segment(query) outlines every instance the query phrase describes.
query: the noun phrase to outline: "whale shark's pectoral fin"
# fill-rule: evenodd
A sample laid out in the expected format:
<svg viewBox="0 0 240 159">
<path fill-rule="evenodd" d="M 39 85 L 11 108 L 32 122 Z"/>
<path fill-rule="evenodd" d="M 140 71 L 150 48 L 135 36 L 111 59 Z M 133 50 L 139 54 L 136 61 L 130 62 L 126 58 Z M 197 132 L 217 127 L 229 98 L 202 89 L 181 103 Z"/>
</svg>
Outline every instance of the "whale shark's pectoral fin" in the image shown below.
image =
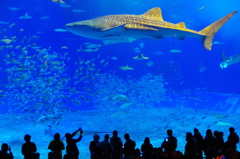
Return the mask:
<svg viewBox="0 0 240 159">
<path fill-rule="evenodd" d="M 154 31 L 158 31 L 158 29 L 152 27 L 146 26 L 139 24 L 133 23 L 128 24 L 124 25 L 124 29 L 135 29 L 144 30 L 148 30 L 151 31 L 149 30 Z"/>
<path fill-rule="evenodd" d="M 100 28 L 99 31 L 103 31 L 101 32 L 107 31 L 113 29 L 117 29 L 123 25 L 121 23 L 120 25 L 108 26 Z"/>
<path fill-rule="evenodd" d="M 181 36 L 179 35 L 175 37 L 179 38 L 177 39 L 184 40 L 186 36 L 184 35 Z"/>
</svg>

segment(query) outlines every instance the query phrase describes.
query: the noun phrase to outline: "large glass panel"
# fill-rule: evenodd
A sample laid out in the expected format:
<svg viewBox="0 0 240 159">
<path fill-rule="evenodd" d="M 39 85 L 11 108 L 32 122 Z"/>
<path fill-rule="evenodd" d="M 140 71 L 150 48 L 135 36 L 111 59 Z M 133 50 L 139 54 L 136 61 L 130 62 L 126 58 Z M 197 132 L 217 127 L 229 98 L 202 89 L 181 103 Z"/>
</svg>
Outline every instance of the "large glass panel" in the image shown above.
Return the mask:
<svg viewBox="0 0 240 159">
<path fill-rule="evenodd" d="M 186 132 L 192 132 L 197 127 L 204 137 L 207 129 L 223 131 L 225 142 L 229 134 L 228 127 L 235 127 L 236 133 L 240 131 L 238 118 L 240 111 L 239 107 L 240 101 L 240 76 L 239 69 L 240 65 L 239 42 L 239 15 L 234 13 L 240 9 L 239 1 L 234 0 L 230 2 L 226 0 L 210 1 L 171 0 L 167 1 L 126 0 L 112 1 L 107 0 L 89 1 L 72 0 L 24 1 L 9 0 L 1 2 L 0 33 L 0 95 L 1 143 L 8 143 L 16 159 L 23 158 L 21 147 L 24 142 L 24 134 L 30 134 L 42 158 L 47 158 L 49 150 L 48 146 L 55 133 L 59 132 L 66 147 L 64 133 L 72 133 L 81 126 L 83 130 L 83 138 L 78 144 L 81 159 L 90 158 L 89 145 L 95 133 L 100 135 L 101 142 L 106 134 L 112 135 L 113 130 L 117 130 L 123 142 L 125 143 L 124 134 L 129 133 L 132 140 L 136 141 L 136 147 L 140 149 L 145 137 L 149 137 L 154 147 L 160 147 L 165 137 L 168 129 L 173 130 L 173 134 L 178 140 L 177 150 L 184 151 Z M 75 137 L 79 136 L 78 132 Z"/>
</svg>

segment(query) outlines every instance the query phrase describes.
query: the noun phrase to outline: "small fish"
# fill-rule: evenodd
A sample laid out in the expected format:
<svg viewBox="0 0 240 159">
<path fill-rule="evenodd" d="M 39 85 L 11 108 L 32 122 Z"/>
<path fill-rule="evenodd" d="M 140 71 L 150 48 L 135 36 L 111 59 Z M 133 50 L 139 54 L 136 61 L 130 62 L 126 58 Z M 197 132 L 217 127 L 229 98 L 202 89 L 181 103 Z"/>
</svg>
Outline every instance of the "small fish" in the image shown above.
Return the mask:
<svg viewBox="0 0 240 159">
<path fill-rule="evenodd" d="M 82 50 L 85 52 L 94 52 L 99 50 L 99 48 L 93 49 L 82 49 L 81 47 L 81 51 Z"/>
<path fill-rule="evenodd" d="M 67 48 L 69 47 L 65 46 L 60 47 L 63 49 L 69 49 Z"/>
<path fill-rule="evenodd" d="M 145 64 L 150 67 L 153 66 L 154 63 L 151 61 Z"/>
<path fill-rule="evenodd" d="M 106 40 L 103 41 L 104 45 L 114 44 L 119 43 L 124 43 L 125 42 L 130 43 L 134 41 L 134 40 L 138 40 L 134 38 L 118 38 L 120 39 Z"/>
<path fill-rule="evenodd" d="M 66 3 L 62 3 L 61 2 L 60 7 L 68 8 L 72 6 L 71 5 Z"/>
<path fill-rule="evenodd" d="M 173 50 L 175 49 L 171 50 L 168 52 L 175 53 L 179 53 L 183 51 L 179 50 Z"/>
<path fill-rule="evenodd" d="M 134 52 L 136 53 L 140 53 L 140 49 L 138 48 L 133 48 Z"/>
<path fill-rule="evenodd" d="M 14 23 L 13 23 L 9 25 L 9 28 L 11 28 L 16 24 Z"/>
<path fill-rule="evenodd" d="M 14 40 L 11 39 L 1 39 L 0 41 L 5 42 L 3 43 L 9 44 Z"/>
<path fill-rule="evenodd" d="M 82 13 L 86 11 L 82 10 L 78 9 L 79 10 L 71 10 L 76 13 Z"/>
<path fill-rule="evenodd" d="M 131 103 L 126 103 L 122 104 L 119 108 L 124 109 L 128 108 L 133 104 Z"/>
<path fill-rule="evenodd" d="M 125 71 L 128 70 L 134 70 L 134 68 L 130 67 L 128 65 L 120 67 L 120 69 Z"/>
<path fill-rule="evenodd" d="M 65 4 L 67 2 L 60 0 L 50 0 L 53 2 L 57 3 L 61 3 Z"/>
<path fill-rule="evenodd" d="M 109 62 L 106 62 L 104 65 L 104 67 L 108 65 Z"/>
<path fill-rule="evenodd" d="M 154 53 L 152 54 L 159 55 L 163 55 L 163 52 L 159 51 L 155 51 L 151 53 Z"/>
<path fill-rule="evenodd" d="M 100 44 L 91 44 L 86 46 L 88 48 L 97 48 L 103 46 Z"/>
<path fill-rule="evenodd" d="M 201 68 L 200 66 L 199 72 L 203 72 L 208 68 L 204 66 L 203 66 Z"/>
<path fill-rule="evenodd" d="M 48 16 L 44 16 L 39 19 L 45 20 L 43 19 L 49 19 L 51 17 Z"/>
<path fill-rule="evenodd" d="M 9 22 L 6 22 L 0 21 L 0 24 L 9 24 Z"/>
<path fill-rule="evenodd" d="M 135 60 L 139 60 L 150 59 L 148 57 L 144 57 L 143 54 L 139 54 L 138 56 L 132 58 Z"/>
<path fill-rule="evenodd" d="M 117 60 L 117 57 L 111 57 L 111 59 L 116 60 Z"/>
<path fill-rule="evenodd" d="M 28 14 L 27 12 L 24 16 L 20 16 L 19 19 L 31 19 L 32 17 L 28 15 Z"/>
<path fill-rule="evenodd" d="M 228 115 L 221 116 L 221 115 L 214 114 L 214 116 L 218 119 L 223 119 L 228 117 Z"/>
<path fill-rule="evenodd" d="M 19 8 L 12 7 L 8 7 L 9 9 L 13 11 L 17 11 L 21 9 L 21 7 Z"/>
<path fill-rule="evenodd" d="M 215 121 L 217 122 L 213 122 L 217 124 L 217 126 L 233 126 L 233 124 L 231 123 L 225 122 Z"/>
<path fill-rule="evenodd" d="M 144 42 L 140 43 L 140 47 L 143 48 L 144 47 L 144 43 L 142 43 Z"/>
<path fill-rule="evenodd" d="M 204 9 L 206 7 L 204 6 L 200 7 L 197 11 L 198 12 Z"/>
<path fill-rule="evenodd" d="M 54 29 L 54 31 L 59 32 L 67 32 L 67 30 L 63 29 Z"/>
<path fill-rule="evenodd" d="M 214 41 L 213 44 L 225 44 L 217 41 Z"/>
</svg>

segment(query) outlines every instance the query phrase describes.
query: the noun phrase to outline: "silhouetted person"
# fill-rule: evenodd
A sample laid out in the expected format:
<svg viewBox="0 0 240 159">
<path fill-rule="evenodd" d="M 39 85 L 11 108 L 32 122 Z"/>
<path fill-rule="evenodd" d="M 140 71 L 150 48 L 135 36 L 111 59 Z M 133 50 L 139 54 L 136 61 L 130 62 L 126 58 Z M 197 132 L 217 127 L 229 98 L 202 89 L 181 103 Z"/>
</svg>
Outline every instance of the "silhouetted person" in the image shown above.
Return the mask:
<svg viewBox="0 0 240 159">
<path fill-rule="evenodd" d="M 91 141 L 89 147 L 90 155 L 91 159 L 104 159 L 103 156 L 103 147 L 102 149 L 101 145 L 99 141 L 100 137 L 98 134 L 94 134 L 93 137 L 93 141 Z"/>
<path fill-rule="evenodd" d="M 35 154 L 37 150 L 36 144 L 33 142 L 31 142 L 31 136 L 28 134 L 27 133 L 24 137 L 25 142 L 22 146 L 22 153 L 24 157 L 24 159 L 33 159 Z"/>
<path fill-rule="evenodd" d="M 161 148 L 163 148 L 165 153 L 166 153 L 170 154 L 171 152 L 176 150 L 177 146 L 177 141 L 176 137 L 175 137 L 171 134 L 173 134 L 173 131 L 169 129 L 168 128 L 167 133 L 168 137 L 164 139 L 163 144 L 162 142 Z"/>
<path fill-rule="evenodd" d="M 53 159 L 53 152 L 49 152 L 48 155 L 48 159 Z"/>
<path fill-rule="evenodd" d="M 40 153 L 36 153 L 35 152 L 34 157 L 33 159 L 40 159 Z"/>
<path fill-rule="evenodd" d="M 232 127 L 229 128 L 229 133 L 230 133 L 228 137 L 227 142 L 228 148 L 231 148 L 229 147 L 236 149 L 237 149 L 237 143 L 239 143 L 239 137 L 235 131 L 236 130 Z"/>
<path fill-rule="evenodd" d="M 203 150 L 206 157 L 211 157 L 213 154 L 215 143 L 215 137 L 213 135 L 212 131 L 209 129 L 207 129 L 206 132 L 206 136 L 204 137 L 203 144 Z"/>
<path fill-rule="evenodd" d="M 69 151 L 73 152 L 75 157 L 72 159 L 78 159 L 79 153 L 79 151 L 76 143 L 80 141 L 81 141 L 82 137 L 83 131 L 80 127 L 79 129 L 72 133 L 73 134 L 67 133 L 65 134 L 66 140 L 67 145 L 69 145 Z M 77 139 L 73 139 L 73 137 L 78 133 L 76 132 L 80 132 L 80 134 L 78 138 Z"/>
<path fill-rule="evenodd" d="M 118 137 L 118 133 L 115 129 L 113 132 L 113 135 L 110 139 L 110 143 L 112 144 L 113 148 L 113 153 L 112 158 L 115 159 L 122 159 L 122 148 L 123 144 L 121 139 L 122 138 Z"/>
<path fill-rule="evenodd" d="M 104 137 L 104 141 L 103 141 L 100 143 L 102 148 L 103 148 L 103 159 L 112 159 L 113 149 L 112 145 L 109 141 L 109 134 L 106 134 Z"/>
<path fill-rule="evenodd" d="M 124 144 L 123 152 L 124 156 L 124 159 L 133 159 L 134 157 L 135 148 L 136 144 L 135 141 L 134 141 L 130 139 L 130 135 L 129 134 L 125 134 L 124 137 L 126 141 Z"/>
<path fill-rule="evenodd" d="M 150 142 L 150 140 L 147 136 L 144 140 L 144 142 L 141 146 L 141 151 L 143 152 L 142 157 L 144 159 L 152 159 L 153 146 Z"/>
<path fill-rule="evenodd" d="M 56 159 L 62 159 L 62 150 L 64 150 L 64 144 L 60 139 L 60 134 L 58 133 L 57 132 L 54 136 L 54 140 L 52 140 L 49 144 L 48 149 L 50 149 L 53 153 L 53 158 Z"/>
<path fill-rule="evenodd" d="M 195 138 L 193 138 L 192 133 L 188 132 L 186 134 L 186 140 L 187 142 L 185 146 L 184 157 L 186 159 L 196 159 L 197 155 L 197 142 Z"/>
<path fill-rule="evenodd" d="M 65 154 L 63 159 L 74 159 L 74 157 L 75 157 L 73 152 L 71 151 L 70 146 L 71 145 L 67 145 L 66 148 L 66 154 Z"/>
<path fill-rule="evenodd" d="M 12 152 L 11 151 L 11 147 L 9 146 L 7 145 L 9 144 L 3 143 L 1 147 L 0 155 L 0 159 L 13 159 L 14 157 Z"/>
<path fill-rule="evenodd" d="M 140 149 L 136 148 L 134 152 L 134 159 L 143 159 L 141 156 L 141 154 Z M 150 158 L 149 157 L 149 159 L 150 159 Z"/>
<path fill-rule="evenodd" d="M 198 159 L 202 159 L 203 157 L 203 152 L 202 154 L 203 148 L 203 137 L 197 128 L 196 129 L 195 127 L 194 132 L 193 138 L 195 138 L 197 142 L 197 157 Z"/>
<path fill-rule="evenodd" d="M 224 141 L 223 136 L 223 132 L 214 131 L 215 141 L 215 148 L 213 157 L 217 158 L 215 157 L 219 156 L 223 155 Z"/>
</svg>

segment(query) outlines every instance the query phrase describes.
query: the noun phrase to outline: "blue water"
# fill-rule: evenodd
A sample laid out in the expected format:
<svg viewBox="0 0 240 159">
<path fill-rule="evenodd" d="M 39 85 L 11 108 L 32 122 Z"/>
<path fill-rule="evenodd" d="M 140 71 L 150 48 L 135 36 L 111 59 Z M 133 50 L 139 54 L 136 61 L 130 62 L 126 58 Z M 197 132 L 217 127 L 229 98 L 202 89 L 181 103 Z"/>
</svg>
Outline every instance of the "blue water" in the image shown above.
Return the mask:
<svg viewBox="0 0 240 159">
<path fill-rule="evenodd" d="M 185 132 L 197 126 L 204 134 L 206 128 L 224 130 L 226 138 L 228 126 L 216 125 L 217 121 L 231 123 L 239 132 L 240 128 L 235 117 L 239 115 L 240 84 L 239 63 L 231 65 L 224 69 L 220 68 L 222 49 L 227 57 L 239 54 L 239 38 L 240 34 L 239 25 L 239 13 L 233 16 L 217 33 L 213 41 L 221 44 L 214 44 L 211 51 L 205 50 L 198 38 L 188 37 L 183 41 L 173 37 L 159 40 L 149 39 L 139 39 L 129 43 L 121 43 L 105 45 L 103 40 L 97 40 L 81 37 L 68 32 L 53 31 L 57 29 L 65 29 L 65 24 L 73 22 L 111 14 L 142 14 L 154 7 L 160 7 L 165 21 L 174 23 L 185 22 L 187 28 L 199 31 L 233 11 L 240 11 L 240 6 L 238 0 L 220 0 L 182 1 L 178 0 L 160 1 L 135 0 L 131 1 L 111 1 L 105 0 L 93 1 L 65 0 L 69 4 L 64 6 L 50 1 L 25 1 L 5 0 L 0 7 L 1 12 L 0 39 L 9 39 L 13 41 L 8 44 L 0 40 L 0 97 L 2 125 L 4 128 L 2 142 L 9 142 L 15 151 L 16 157 L 21 158 L 19 152 L 24 134 L 29 132 L 35 139 L 44 159 L 47 153 L 45 149 L 55 131 L 60 131 L 62 136 L 66 131 L 65 126 L 69 127 L 69 131 L 74 131 L 78 126 L 82 126 L 84 130 L 111 132 L 115 129 L 119 130 L 121 135 L 128 132 L 132 134 L 132 138 L 140 145 L 144 137 L 149 135 L 156 146 L 160 145 L 164 136 L 167 128 L 174 129 L 181 142 L 179 150 L 183 150 Z M 92 137 L 90 132 L 79 145 L 83 156 L 89 156 L 87 147 Z M 183 118 L 190 119 L 194 116 L 192 112 L 196 112 L 196 121 L 189 126 Z M 150 58 L 146 60 L 133 60 L 140 53 Z M 97 44 L 96 51 L 88 52 L 88 45 Z M 134 69 L 124 71 L 119 68 L 127 65 Z M 27 13 L 33 18 L 27 19 L 19 19 Z M 149 119 L 143 122 L 140 116 L 145 114 Z M 167 120 L 163 127 L 157 128 L 159 123 Z M 20 122 L 22 128 L 18 134 L 16 128 Z M 148 129 L 152 129 L 148 134 L 138 135 Z M 228 117 L 219 120 L 214 114 Z M 175 118 L 168 118 L 167 114 L 172 114 Z M 169 50 L 178 50 L 179 52 L 173 53 Z M 160 121 L 153 122 L 155 116 Z M 40 133 L 39 137 L 36 132 Z"/>
</svg>

